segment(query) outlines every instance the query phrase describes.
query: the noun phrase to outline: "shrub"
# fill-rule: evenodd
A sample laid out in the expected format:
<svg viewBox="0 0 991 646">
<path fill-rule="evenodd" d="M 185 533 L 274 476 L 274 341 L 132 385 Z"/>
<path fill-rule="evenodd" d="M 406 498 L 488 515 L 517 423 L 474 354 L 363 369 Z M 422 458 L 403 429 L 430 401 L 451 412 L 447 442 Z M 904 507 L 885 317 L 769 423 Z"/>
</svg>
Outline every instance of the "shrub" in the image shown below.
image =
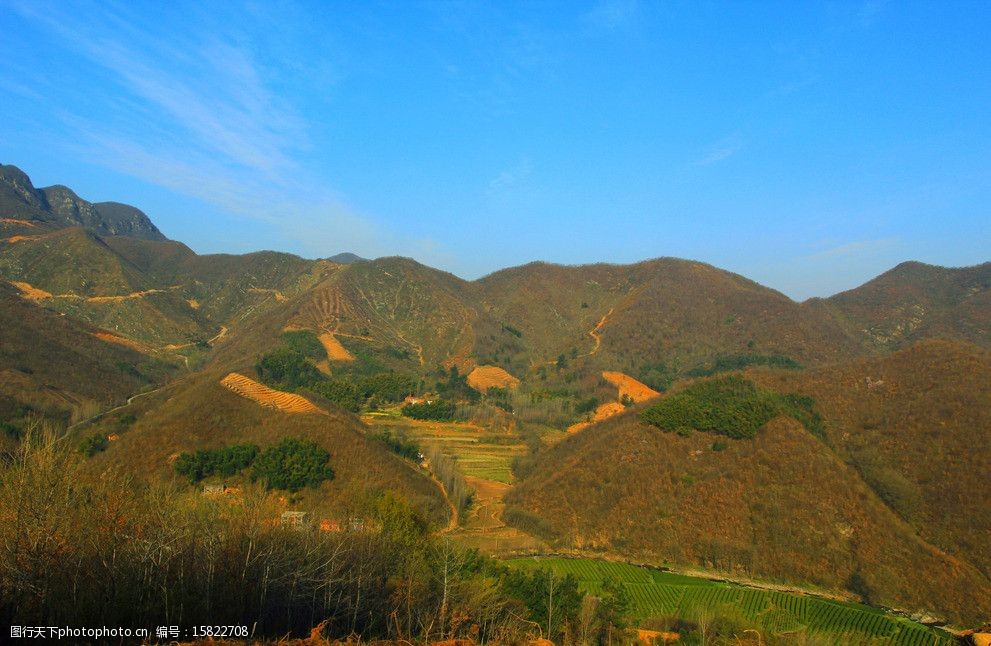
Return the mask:
<svg viewBox="0 0 991 646">
<path fill-rule="evenodd" d="M 598 406 L 598 399 L 594 397 L 590 397 L 580 401 L 575 406 L 575 413 L 579 414 L 579 415 L 591 412 Z"/>
<path fill-rule="evenodd" d="M 231 476 L 250 466 L 259 452 L 259 446 L 252 444 L 241 444 L 214 450 L 199 450 L 194 453 L 182 453 L 176 461 L 174 468 L 178 474 L 187 477 L 194 483 L 213 475 Z"/>
<path fill-rule="evenodd" d="M 421 451 L 419 446 L 415 441 L 410 439 L 403 433 L 392 434 L 390 430 L 387 429 L 372 436 L 372 439 L 380 442 L 384 444 L 391 450 L 397 454 L 409 460 L 416 461 L 420 460 Z"/>
<path fill-rule="evenodd" d="M 281 347 L 263 356 L 256 365 L 256 370 L 261 380 L 268 385 L 292 390 L 322 381 L 324 377 L 315 366 L 308 362 L 303 353 L 288 347 Z"/>
<path fill-rule="evenodd" d="M 318 395 L 351 412 L 358 412 L 365 400 L 364 396 L 352 382 L 334 379 L 328 379 L 310 385 L 308 389 Z"/>
<path fill-rule="evenodd" d="M 449 399 L 467 400 L 473 402 L 480 400 L 481 394 L 467 383 L 467 377 L 461 374 L 456 366 L 451 366 L 449 373 L 441 369 L 441 376 L 446 378 L 446 380 L 437 382 L 437 391 Z"/>
<path fill-rule="evenodd" d="M 660 392 L 666 391 L 673 383 L 677 377 L 678 373 L 678 367 L 670 367 L 664 362 L 644 364 L 640 369 L 638 376 L 638 380 L 656 390 Z"/>
<path fill-rule="evenodd" d="M 502 326 L 502 331 L 508 332 L 510 334 L 518 338 L 522 338 L 523 334 L 520 330 L 511 325 L 503 323 Z"/>
<path fill-rule="evenodd" d="M 445 600 L 450 609 L 439 623 L 449 639 L 471 639 L 475 643 L 523 643 L 530 626 L 519 619 L 523 602 L 498 591 L 505 566 L 429 534 L 426 520 L 395 493 L 354 491 L 341 501 L 349 516 L 367 519 L 376 530 L 359 532 L 297 531 L 273 522 L 282 510 L 260 487 L 245 486 L 240 504 L 221 504 L 186 489 L 140 486 L 114 469 L 94 478 L 53 431 L 24 444 L 8 459 L 0 461 L 0 518 L 19 520 L 0 524 L 0 617 L 31 626 L 92 625 L 148 626 L 182 622 L 190 624 L 248 625 L 259 643 L 297 643 L 322 620 L 312 643 L 331 643 L 359 634 L 364 642 L 395 642 L 399 634 L 418 644 L 437 641 L 437 623 L 418 624 L 420 617 L 435 617 Z M 442 570 L 450 576 L 444 581 L 435 574 Z"/>
<path fill-rule="evenodd" d="M 763 366 L 788 369 L 800 369 L 801 365 L 793 359 L 784 355 L 776 354 L 765 355 L 755 353 L 745 354 L 726 355 L 718 357 L 710 364 L 699 366 L 688 371 L 687 376 L 692 377 L 701 377 L 710 376 L 722 372 L 741 370 L 750 366 Z"/>
<path fill-rule="evenodd" d="M 95 434 L 84 439 L 81 443 L 79 448 L 80 452 L 89 457 L 91 457 L 97 453 L 104 451 L 108 445 L 108 438 L 103 434 Z"/>
<path fill-rule="evenodd" d="M 397 373 L 380 373 L 362 378 L 358 381 L 357 388 L 367 398 L 374 397 L 380 401 L 398 402 L 417 392 L 417 381 L 413 376 Z"/>
<path fill-rule="evenodd" d="M 439 399 L 417 404 L 409 404 L 403 407 L 401 411 L 403 415 L 414 419 L 440 421 L 453 421 L 456 411 L 456 405 L 452 402 L 447 402 Z"/>
<path fill-rule="evenodd" d="M 334 471 L 327 463 L 330 457 L 328 452 L 313 442 L 287 438 L 261 452 L 253 462 L 252 479 L 263 481 L 268 489 L 281 489 L 294 492 L 306 487 L 318 487 L 323 481 L 334 478 Z"/>
<path fill-rule="evenodd" d="M 307 357 L 318 360 L 322 360 L 327 358 L 326 350 L 315 333 L 309 330 L 296 330 L 283 332 L 282 339 L 287 347 Z"/>
<path fill-rule="evenodd" d="M 791 394 L 785 395 L 759 389 L 750 381 L 738 376 L 731 376 L 694 384 L 682 391 L 669 396 L 644 411 L 641 415 L 642 420 L 666 431 L 674 431 L 681 435 L 684 429 L 694 429 L 722 434 L 737 439 L 754 437 L 761 426 L 777 415 L 788 415 L 803 423 L 810 432 L 822 438 L 824 432 L 822 418 L 815 410 L 812 398 Z"/>
</svg>

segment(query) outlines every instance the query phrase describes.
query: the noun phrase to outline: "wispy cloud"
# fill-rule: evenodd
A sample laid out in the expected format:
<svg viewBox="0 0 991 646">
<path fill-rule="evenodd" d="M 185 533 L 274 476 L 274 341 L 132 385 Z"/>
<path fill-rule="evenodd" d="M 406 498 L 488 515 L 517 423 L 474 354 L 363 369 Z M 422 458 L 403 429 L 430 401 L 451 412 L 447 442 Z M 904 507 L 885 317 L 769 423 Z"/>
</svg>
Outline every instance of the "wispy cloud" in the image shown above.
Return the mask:
<svg viewBox="0 0 991 646">
<path fill-rule="evenodd" d="M 525 181 L 533 173 L 533 166 L 531 160 L 527 157 L 522 157 L 518 163 L 511 167 L 503 170 L 495 177 L 489 181 L 487 192 L 491 195 L 509 190 Z"/>
<path fill-rule="evenodd" d="M 253 41 L 244 34 L 208 29 L 191 18 L 189 30 L 166 39 L 139 25 L 123 8 L 100 5 L 99 11 L 71 13 L 60 5 L 25 3 L 12 5 L 22 15 L 50 32 L 55 38 L 112 79 L 121 90 L 103 98 L 108 117 L 96 121 L 73 114 L 70 101 L 60 112 L 63 122 L 75 133 L 77 153 L 116 171 L 202 201 L 232 215 L 267 223 L 308 253 L 319 256 L 346 249 L 373 256 L 400 242 L 395 236 L 380 236 L 372 220 L 355 212 L 342 197 L 308 174 L 298 156 L 310 148 L 307 123 L 293 106 L 272 89 L 278 79 L 266 75 L 273 68 L 259 64 Z"/>
<path fill-rule="evenodd" d="M 739 138 L 734 136 L 726 139 L 714 145 L 701 157 L 692 163 L 695 166 L 709 166 L 725 160 L 738 153 L 744 147 Z"/>
<path fill-rule="evenodd" d="M 167 125 L 173 136 L 180 130 L 200 148 L 222 156 L 228 162 L 267 173 L 273 177 L 292 166 L 289 152 L 304 141 L 305 129 L 291 107 L 278 99 L 266 88 L 248 47 L 227 42 L 216 36 L 195 36 L 168 42 L 128 22 L 125 14 L 101 14 L 102 19 L 78 20 L 38 4 L 14 5 L 28 18 L 46 27 L 77 52 L 113 74 L 125 93 L 140 102 L 157 125 Z"/>
</svg>

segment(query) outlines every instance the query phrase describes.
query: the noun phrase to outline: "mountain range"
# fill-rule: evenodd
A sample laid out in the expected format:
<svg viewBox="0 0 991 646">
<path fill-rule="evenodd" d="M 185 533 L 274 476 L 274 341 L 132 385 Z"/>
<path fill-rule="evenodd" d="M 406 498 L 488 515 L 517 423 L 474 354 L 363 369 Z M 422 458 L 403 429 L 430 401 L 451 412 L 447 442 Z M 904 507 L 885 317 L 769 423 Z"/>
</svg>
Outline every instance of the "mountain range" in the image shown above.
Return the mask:
<svg viewBox="0 0 991 646">
<path fill-rule="evenodd" d="M 505 382 L 530 406 L 556 401 L 561 420 L 534 422 L 502 392 L 451 391 L 450 398 L 482 407 L 514 432 L 565 430 L 575 422 L 589 422 L 582 430 L 535 444 L 506 499 L 505 521 L 561 550 L 581 550 L 854 592 L 872 603 L 914 611 L 921 609 L 960 623 L 991 617 L 991 480 L 991 263 L 959 269 L 906 262 L 853 290 L 801 303 L 739 275 L 699 262 L 664 257 L 629 265 L 563 266 L 536 262 L 469 281 L 403 257 L 363 259 L 349 253 L 313 260 L 277 252 L 201 255 L 165 237 L 143 212 L 126 204 L 88 202 L 63 185 L 36 189 L 24 172 L 0 165 L 0 418 L 8 451 L 31 419 L 41 416 L 70 426 L 70 434 L 116 436 L 90 463 L 96 471 L 114 464 L 146 479 L 169 479 L 179 453 L 294 436 L 322 443 L 341 469 L 322 494 L 304 493 L 314 508 L 329 509 L 356 487 L 398 491 L 441 526 L 450 518 L 447 505 L 430 478 L 371 437 L 362 419 L 311 389 L 281 385 L 319 410 L 312 414 L 288 414 L 275 406 L 260 406 L 224 381 L 232 373 L 279 391 L 260 367 L 263 359 L 284 350 L 293 332 L 304 332 L 324 345 L 310 364 L 315 379 L 344 380 L 383 374 L 405 375 L 435 393 L 481 366 L 500 369 L 519 382 Z M 819 419 L 814 432 L 793 414 L 775 414 L 753 438 L 726 439 L 700 428 L 674 433 L 644 421 L 651 405 L 733 374 L 763 392 L 802 398 Z M 623 399 L 602 372 L 622 373 L 660 395 L 646 402 Z M 589 417 L 588 410 L 612 400 L 620 414 Z"/>
</svg>

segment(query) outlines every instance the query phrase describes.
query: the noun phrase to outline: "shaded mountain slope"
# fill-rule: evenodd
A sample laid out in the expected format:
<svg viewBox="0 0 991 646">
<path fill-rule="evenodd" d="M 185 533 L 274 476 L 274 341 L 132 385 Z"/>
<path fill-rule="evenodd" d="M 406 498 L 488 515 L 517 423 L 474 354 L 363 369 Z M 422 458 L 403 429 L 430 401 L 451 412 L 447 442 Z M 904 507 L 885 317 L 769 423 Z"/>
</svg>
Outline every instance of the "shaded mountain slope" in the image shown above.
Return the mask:
<svg viewBox="0 0 991 646">
<path fill-rule="evenodd" d="M 39 295 L 37 300 L 42 305 L 157 348 L 204 341 L 215 336 L 219 329 L 263 309 L 283 302 L 316 282 L 328 263 L 314 263 L 289 254 L 261 252 L 241 256 L 219 255 L 199 256 L 180 243 L 169 241 L 152 241 L 119 236 L 104 238 L 88 230 L 77 227 L 54 230 L 35 238 L 0 245 L 0 275 L 9 281 L 25 283 L 51 296 Z"/>
<path fill-rule="evenodd" d="M 36 189 L 27 175 L 15 166 L 0 165 L 0 217 L 5 218 L 40 222 L 51 228 L 60 228 L 81 226 L 104 236 L 128 236 L 153 240 L 165 240 L 164 236 L 144 213 L 135 207 L 114 202 L 91 203 L 81 198 L 67 187 L 59 185 L 40 189 Z"/>
</svg>

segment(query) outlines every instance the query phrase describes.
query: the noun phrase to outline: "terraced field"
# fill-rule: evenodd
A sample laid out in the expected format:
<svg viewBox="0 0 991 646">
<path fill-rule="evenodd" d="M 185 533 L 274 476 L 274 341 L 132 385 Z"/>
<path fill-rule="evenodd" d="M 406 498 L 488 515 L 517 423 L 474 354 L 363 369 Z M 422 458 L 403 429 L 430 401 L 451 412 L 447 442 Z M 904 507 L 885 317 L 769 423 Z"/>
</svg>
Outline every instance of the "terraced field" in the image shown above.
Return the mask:
<svg viewBox="0 0 991 646">
<path fill-rule="evenodd" d="M 630 565 L 592 559 L 528 558 L 505 561 L 513 566 L 550 568 L 559 574 L 573 574 L 584 590 L 593 594 L 601 590 L 603 581 L 611 577 L 623 582 L 628 593 L 634 618 L 640 620 L 653 617 L 690 616 L 702 609 L 731 608 L 767 634 L 798 634 L 816 635 L 845 644 L 883 644 L 911 646 L 947 646 L 958 643 L 951 635 L 861 604 L 849 603 L 777 591 L 755 589 L 642 568 Z"/>
<path fill-rule="evenodd" d="M 302 396 L 275 390 L 245 376 L 235 373 L 230 373 L 220 381 L 222 385 L 241 396 L 254 401 L 263 406 L 277 409 L 289 413 L 326 413 Z"/>
<path fill-rule="evenodd" d="M 463 475 L 510 484 L 514 481 L 510 466 L 514 457 L 525 452 L 526 446 L 515 436 L 492 432 L 471 424 L 457 423 L 422 422 L 394 416 L 372 414 L 365 416 L 364 420 L 377 429 L 387 429 L 395 433 L 404 433 L 416 441 L 423 448 L 433 445 L 439 445 L 443 452 L 457 458 L 459 468 Z"/>
</svg>

